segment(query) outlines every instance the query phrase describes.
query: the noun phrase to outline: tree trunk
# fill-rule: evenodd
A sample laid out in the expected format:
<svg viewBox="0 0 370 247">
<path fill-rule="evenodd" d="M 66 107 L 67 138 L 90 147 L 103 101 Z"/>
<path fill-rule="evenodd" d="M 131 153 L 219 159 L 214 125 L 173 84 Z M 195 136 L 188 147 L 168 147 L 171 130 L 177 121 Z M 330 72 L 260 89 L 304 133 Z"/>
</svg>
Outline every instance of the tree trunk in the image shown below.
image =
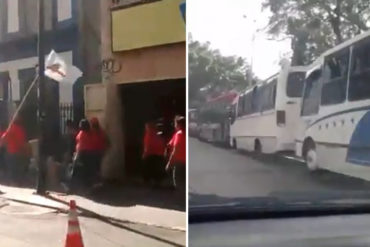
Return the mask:
<svg viewBox="0 0 370 247">
<path fill-rule="evenodd" d="M 306 52 L 307 51 L 308 33 L 304 32 L 300 32 L 295 35 L 296 36 L 295 39 L 292 40 L 292 46 L 293 54 L 291 64 L 292 66 L 296 66 L 305 65 L 306 57 L 305 51 Z"/>
<path fill-rule="evenodd" d="M 342 34 L 340 28 L 341 22 L 340 17 L 341 19 L 341 8 L 342 0 L 337 0 L 336 2 L 336 6 L 334 10 L 335 16 L 332 15 L 330 20 L 331 26 L 332 24 L 333 31 L 336 37 L 336 43 L 338 44 L 343 42 L 343 39 Z"/>
</svg>

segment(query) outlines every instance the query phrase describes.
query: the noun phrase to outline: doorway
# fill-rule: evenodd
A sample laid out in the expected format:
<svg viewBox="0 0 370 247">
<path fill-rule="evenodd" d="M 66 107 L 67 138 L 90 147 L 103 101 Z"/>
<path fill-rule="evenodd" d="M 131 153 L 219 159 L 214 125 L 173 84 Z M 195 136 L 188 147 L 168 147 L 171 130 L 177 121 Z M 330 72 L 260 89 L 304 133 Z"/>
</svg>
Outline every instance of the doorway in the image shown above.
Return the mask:
<svg viewBox="0 0 370 247">
<path fill-rule="evenodd" d="M 132 175 L 139 175 L 143 145 L 144 128 L 146 121 L 162 119 L 163 122 L 172 125 L 174 117 L 177 115 L 185 116 L 186 108 L 186 83 L 185 79 L 178 79 L 174 80 L 169 80 L 145 82 L 121 85 L 120 90 L 123 114 L 123 125 L 125 149 L 125 169 L 127 174 Z M 171 135 L 173 131 L 173 125 L 168 131 L 168 135 Z"/>
</svg>

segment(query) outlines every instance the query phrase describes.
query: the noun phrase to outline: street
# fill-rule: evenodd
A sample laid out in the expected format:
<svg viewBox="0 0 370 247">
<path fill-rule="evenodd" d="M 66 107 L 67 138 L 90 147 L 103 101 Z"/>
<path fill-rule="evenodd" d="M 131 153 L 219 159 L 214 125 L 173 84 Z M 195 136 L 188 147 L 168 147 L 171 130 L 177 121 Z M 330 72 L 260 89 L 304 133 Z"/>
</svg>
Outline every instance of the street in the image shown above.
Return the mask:
<svg viewBox="0 0 370 247">
<path fill-rule="evenodd" d="M 54 210 L 15 202 L 7 200 L 2 200 L 0 212 L 0 245 L 12 247 L 39 246 L 63 246 L 66 238 L 67 230 L 68 215 L 60 213 Z M 105 246 L 109 247 L 124 246 L 182 246 L 185 240 L 185 232 L 141 224 L 124 223 L 118 224 L 109 224 L 93 218 L 79 217 L 81 232 L 85 246 Z"/>
<path fill-rule="evenodd" d="M 128 185 L 116 188 L 110 187 L 102 191 L 96 191 L 94 199 L 77 195 L 68 195 L 51 192 L 46 196 L 34 195 L 34 189 L 0 185 L 0 219 L 2 223 L 0 227 L 0 246 L 64 246 L 67 230 L 68 215 L 66 213 L 69 208 L 68 204 L 69 200 L 75 200 L 80 211 L 79 220 L 83 239 L 86 247 L 93 246 L 106 246 L 110 247 L 121 246 L 185 246 L 186 231 L 185 233 L 185 212 L 171 207 L 171 195 L 168 191 L 154 190 L 143 187 L 132 187 Z M 167 205 L 159 204 L 158 200 L 167 202 Z"/>
<path fill-rule="evenodd" d="M 370 191 L 370 183 L 362 180 L 326 171 L 322 171 L 310 173 L 304 163 L 291 160 L 285 159 L 270 155 L 257 158 L 250 154 L 246 154 L 235 150 L 216 147 L 210 144 L 201 142 L 193 138 L 189 138 L 189 185 L 190 203 L 196 195 L 203 195 L 229 198 L 258 197 L 282 197 L 287 196 L 296 197 L 300 196 L 307 197 L 307 196 L 328 193 L 347 193 L 351 194 L 356 193 Z"/>
<path fill-rule="evenodd" d="M 2 205 L 0 212 L 0 244 L 2 246 L 22 247 L 27 246 L 64 246 L 67 230 L 67 224 L 68 216 L 65 214 L 60 214 L 49 209 L 22 204 L 9 201 L 2 201 Z M 80 225 L 83 239 L 85 246 L 105 246 L 109 247 L 124 246 L 174 246 L 148 236 L 152 235 L 162 239 L 167 239 L 171 236 L 177 242 L 184 242 L 184 232 L 176 231 L 172 231 L 155 227 L 140 225 L 141 224 L 133 225 L 122 225 L 122 228 L 108 224 L 92 218 L 79 217 Z M 132 229 L 137 232 L 133 232 L 126 229 Z M 143 234 L 136 233 L 141 231 Z"/>
</svg>

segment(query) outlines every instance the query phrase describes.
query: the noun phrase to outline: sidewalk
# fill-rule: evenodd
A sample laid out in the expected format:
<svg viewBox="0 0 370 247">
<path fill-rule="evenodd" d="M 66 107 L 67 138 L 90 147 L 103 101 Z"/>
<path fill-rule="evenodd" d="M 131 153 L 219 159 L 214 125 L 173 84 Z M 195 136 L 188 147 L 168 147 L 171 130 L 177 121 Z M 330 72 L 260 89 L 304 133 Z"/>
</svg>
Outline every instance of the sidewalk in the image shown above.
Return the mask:
<svg viewBox="0 0 370 247">
<path fill-rule="evenodd" d="M 28 203 L 41 205 L 47 207 L 58 208 L 62 210 L 67 210 L 69 200 L 74 199 L 79 207 L 95 213 L 104 217 L 112 218 L 118 221 L 144 224 L 154 226 L 183 231 L 186 231 L 186 215 L 185 211 L 181 211 L 169 208 L 166 208 L 161 205 L 156 206 L 151 197 L 157 194 L 145 188 L 122 188 L 109 195 L 106 191 L 96 194 L 104 194 L 104 196 L 94 200 L 84 197 L 76 195 L 66 195 L 51 192 L 49 196 L 45 197 L 33 194 L 35 190 L 26 188 L 19 188 L 0 185 L 0 189 L 4 194 L 0 195 L 1 198 L 23 201 Z M 146 196 L 149 203 L 140 202 Z M 166 204 L 165 198 L 159 198 L 159 200 Z M 110 200 L 106 201 L 107 197 L 116 197 Z M 170 196 L 166 190 L 167 197 Z M 140 199 L 135 201 L 136 197 Z"/>
</svg>

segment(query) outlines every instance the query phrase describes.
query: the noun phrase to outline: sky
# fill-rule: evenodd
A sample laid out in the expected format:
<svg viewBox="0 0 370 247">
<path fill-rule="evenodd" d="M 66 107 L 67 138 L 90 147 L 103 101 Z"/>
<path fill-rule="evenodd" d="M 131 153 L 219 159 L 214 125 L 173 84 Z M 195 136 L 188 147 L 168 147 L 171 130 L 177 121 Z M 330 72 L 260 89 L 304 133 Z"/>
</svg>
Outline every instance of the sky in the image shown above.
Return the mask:
<svg viewBox="0 0 370 247">
<path fill-rule="evenodd" d="M 223 55 L 235 55 L 245 57 L 250 64 L 253 56 L 253 73 L 261 79 L 264 79 L 278 72 L 280 56 L 287 52 L 291 52 L 290 45 L 290 40 L 281 41 L 281 42 L 269 40 L 265 30 L 257 31 L 267 25 L 269 17 L 272 13 L 267 9 L 262 11 L 262 4 L 264 0 L 187 0 L 187 31 L 192 34 L 193 39 L 204 42 L 209 41 L 212 47 L 220 50 Z M 255 33 L 255 41 L 252 42 L 253 33 Z"/>
</svg>

